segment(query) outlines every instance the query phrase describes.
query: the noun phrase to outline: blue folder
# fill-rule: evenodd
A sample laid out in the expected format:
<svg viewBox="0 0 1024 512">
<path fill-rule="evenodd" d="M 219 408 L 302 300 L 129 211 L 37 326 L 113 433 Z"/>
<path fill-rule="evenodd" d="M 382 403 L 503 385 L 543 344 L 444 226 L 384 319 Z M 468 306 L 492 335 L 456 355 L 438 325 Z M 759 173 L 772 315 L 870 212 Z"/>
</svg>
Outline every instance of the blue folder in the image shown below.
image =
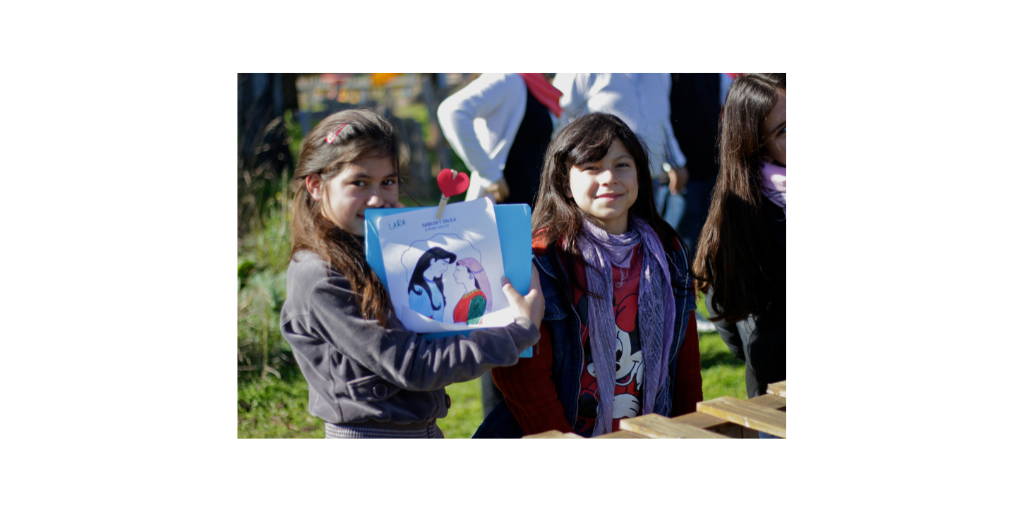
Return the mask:
<svg viewBox="0 0 1024 512">
<path fill-rule="evenodd" d="M 504 265 L 505 275 L 518 292 L 525 295 L 529 291 L 532 265 L 531 234 L 531 207 L 525 204 L 499 204 L 494 207 Z M 365 244 L 367 261 L 382 283 L 387 289 L 387 281 L 376 222 L 379 217 L 421 209 L 436 209 L 436 206 L 427 207 L 388 209 L 368 209 L 364 211 L 365 219 Z M 471 330 L 452 332 L 426 333 L 421 336 L 430 339 L 460 334 L 468 335 Z M 523 352 L 519 357 L 532 357 L 532 346 Z"/>
</svg>

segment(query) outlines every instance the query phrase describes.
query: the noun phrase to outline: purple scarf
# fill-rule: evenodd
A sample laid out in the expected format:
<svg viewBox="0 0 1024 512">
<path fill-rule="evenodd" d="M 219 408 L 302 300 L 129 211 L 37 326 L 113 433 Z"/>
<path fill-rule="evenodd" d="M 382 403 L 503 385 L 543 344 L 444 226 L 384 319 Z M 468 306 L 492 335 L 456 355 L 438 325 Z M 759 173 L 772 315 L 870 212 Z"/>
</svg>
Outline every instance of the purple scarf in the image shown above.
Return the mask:
<svg viewBox="0 0 1024 512">
<path fill-rule="evenodd" d="M 615 315 L 612 304 L 614 289 L 612 267 L 628 267 L 633 248 L 640 243 L 643 255 L 638 305 L 639 323 L 644 365 L 642 414 L 650 414 L 653 410 L 657 397 L 667 378 L 675 310 L 667 257 L 658 236 L 645 221 L 630 216 L 628 231 L 621 235 L 611 235 L 585 220 L 583 236 L 579 238 L 579 247 L 586 263 L 587 288 L 599 296 L 588 298 L 589 339 L 598 386 L 599 400 L 596 424 L 592 435 L 597 436 L 611 431 L 613 419 L 616 339 Z"/>
<path fill-rule="evenodd" d="M 761 163 L 761 192 L 769 200 L 782 208 L 785 216 L 786 214 L 786 168 L 765 162 Z"/>
</svg>

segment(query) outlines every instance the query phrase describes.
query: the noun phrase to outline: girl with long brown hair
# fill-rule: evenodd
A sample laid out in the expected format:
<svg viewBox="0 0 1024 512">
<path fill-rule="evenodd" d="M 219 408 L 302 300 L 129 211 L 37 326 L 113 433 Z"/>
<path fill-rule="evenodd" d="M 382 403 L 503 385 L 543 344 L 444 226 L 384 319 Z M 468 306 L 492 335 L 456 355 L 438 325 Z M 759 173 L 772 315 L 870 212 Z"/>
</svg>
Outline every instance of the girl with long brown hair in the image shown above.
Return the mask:
<svg viewBox="0 0 1024 512">
<path fill-rule="evenodd" d="M 785 380 L 786 312 L 785 228 L 786 224 L 785 142 L 786 138 L 786 89 L 785 74 L 747 74 L 732 82 L 725 102 L 720 131 L 720 170 L 708 218 L 699 238 L 693 270 L 715 326 L 732 353 L 746 363 L 746 383 L 748 398 L 764 394 L 769 383 Z"/>
<path fill-rule="evenodd" d="M 445 385 L 474 379 L 492 367 L 514 365 L 522 351 L 536 343 L 544 302 L 535 272 L 529 293 L 523 298 L 509 283 L 502 287 L 514 311 L 515 321 L 509 326 L 476 330 L 470 335 L 427 340 L 405 329 L 396 317 L 387 291 L 368 265 L 364 252 L 364 213 L 367 208 L 399 207 L 399 146 L 392 125 L 371 110 L 348 110 L 328 116 L 305 137 L 295 178 L 296 189 L 291 220 L 293 247 L 287 278 L 287 299 L 282 308 L 280 325 L 283 336 L 292 345 L 298 364 L 309 384 L 309 413 L 325 420 L 327 438 L 412 437 L 443 438 L 435 419 L 446 416 L 450 401 L 444 390 Z"/>
<path fill-rule="evenodd" d="M 672 228 L 656 213 L 647 149 L 621 118 L 605 113 L 592 113 L 576 119 L 557 135 L 547 150 L 533 225 L 534 260 L 545 296 L 546 308 L 535 355 L 511 367 L 494 369 L 491 374 L 505 397 L 486 418 L 474 437 L 518 437 L 554 429 L 590 437 L 616 431 L 621 419 L 651 413 L 672 416 L 691 412 L 702 398 L 699 355 L 693 313 L 694 297 L 684 251 Z"/>
</svg>

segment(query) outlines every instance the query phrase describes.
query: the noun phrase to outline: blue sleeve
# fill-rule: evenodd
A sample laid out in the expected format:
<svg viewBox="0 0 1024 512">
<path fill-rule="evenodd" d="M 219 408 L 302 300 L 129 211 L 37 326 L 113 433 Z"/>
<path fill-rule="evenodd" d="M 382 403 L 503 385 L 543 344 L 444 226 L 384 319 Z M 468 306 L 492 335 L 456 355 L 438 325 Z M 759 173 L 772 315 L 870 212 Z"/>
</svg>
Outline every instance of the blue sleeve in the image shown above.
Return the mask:
<svg viewBox="0 0 1024 512">
<path fill-rule="evenodd" d="M 412 291 L 409 292 L 409 305 L 411 309 L 429 318 L 432 316 L 433 312 L 431 305 L 430 298 L 424 289 L 418 285 L 414 285 Z"/>
</svg>

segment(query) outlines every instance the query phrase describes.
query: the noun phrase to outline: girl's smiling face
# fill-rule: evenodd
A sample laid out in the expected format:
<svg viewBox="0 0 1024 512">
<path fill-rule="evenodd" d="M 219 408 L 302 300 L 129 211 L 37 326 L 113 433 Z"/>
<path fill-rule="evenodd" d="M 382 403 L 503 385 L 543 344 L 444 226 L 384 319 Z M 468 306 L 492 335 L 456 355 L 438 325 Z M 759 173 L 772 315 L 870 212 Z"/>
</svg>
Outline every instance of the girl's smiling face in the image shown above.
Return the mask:
<svg viewBox="0 0 1024 512">
<path fill-rule="evenodd" d="M 625 232 L 628 225 L 628 210 L 636 201 L 639 188 L 635 161 L 620 140 L 616 139 L 609 148 L 607 153 L 600 161 L 574 165 L 569 169 L 569 197 L 589 216 L 592 222 L 610 234 L 617 235 Z"/>
<path fill-rule="evenodd" d="M 388 156 L 362 159 L 346 164 L 340 172 L 326 182 L 325 188 L 319 175 L 312 175 L 306 180 L 312 197 L 322 201 L 323 214 L 342 229 L 358 236 L 364 236 L 364 211 L 369 208 L 398 207 L 398 174 L 392 161 Z"/>
<path fill-rule="evenodd" d="M 766 154 L 775 164 L 786 167 L 786 92 L 783 90 L 779 90 L 776 104 L 767 116 L 762 129 L 766 135 Z"/>
</svg>

